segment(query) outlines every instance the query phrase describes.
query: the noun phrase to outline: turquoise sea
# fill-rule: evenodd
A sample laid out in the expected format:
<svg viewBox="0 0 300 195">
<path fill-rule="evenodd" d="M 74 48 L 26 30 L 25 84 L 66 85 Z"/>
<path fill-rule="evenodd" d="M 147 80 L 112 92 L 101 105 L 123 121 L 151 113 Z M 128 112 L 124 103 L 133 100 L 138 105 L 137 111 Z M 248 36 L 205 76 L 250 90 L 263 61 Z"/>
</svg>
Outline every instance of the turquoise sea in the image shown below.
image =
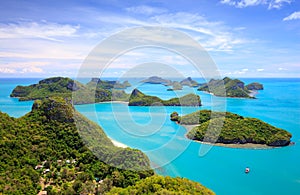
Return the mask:
<svg viewBox="0 0 300 195">
<path fill-rule="evenodd" d="M 187 130 L 169 120 L 169 115 L 174 111 L 184 114 L 190 113 L 200 108 L 182 107 L 129 107 L 123 103 L 104 103 L 76 106 L 77 110 L 100 125 L 110 138 L 134 148 L 138 148 L 146 153 L 152 162 L 153 167 L 163 167 L 155 169 L 158 174 L 183 177 L 199 182 L 213 190 L 219 195 L 257 195 L 261 194 L 265 195 L 300 194 L 300 79 L 278 79 L 262 78 L 252 79 L 242 79 L 246 84 L 255 81 L 263 83 L 265 89 L 257 94 L 257 99 L 216 98 L 206 93 L 194 91 L 201 96 L 203 106 L 199 109 L 227 110 L 244 116 L 258 118 L 273 125 L 287 130 L 293 134 L 292 140 L 296 145 L 274 149 L 237 149 L 214 146 L 204 155 L 199 154 L 200 149 L 203 145 L 189 140 L 184 137 Z M 32 102 L 20 102 L 16 99 L 8 97 L 15 85 L 26 85 L 35 83 L 41 79 L 36 78 L 24 79 L 8 79 L 0 78 L 0 110 L 14 117 L 20 117 L 31 110 Z M 166 91 L 166 87 L 162 85 L 139 84 L 138 88 L 143 92 L 150 95 L 154 95 L 167 99 L 176 95 L 171 91 Z M 184 88 L 178 95 L 180 96 L 194 90 L 190 88 Z M 244 173 L 245 167 L 250 167 L 251 171 L 248 175 Z"/>
</svg>

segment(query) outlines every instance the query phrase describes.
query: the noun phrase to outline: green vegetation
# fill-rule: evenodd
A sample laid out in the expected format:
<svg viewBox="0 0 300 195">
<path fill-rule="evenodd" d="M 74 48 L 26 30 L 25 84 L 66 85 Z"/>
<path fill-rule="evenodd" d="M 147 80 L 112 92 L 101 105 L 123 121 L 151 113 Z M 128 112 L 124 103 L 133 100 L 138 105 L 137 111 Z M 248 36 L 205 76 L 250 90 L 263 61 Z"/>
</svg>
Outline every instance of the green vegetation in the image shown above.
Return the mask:
<svg viewBox="0 0 300 195">
<path fill-rule="evenodd" d="M 117 89 L 123 89 L 130 86 L 130 83 L 127 81 L 120 83 L 116 81 L 103 81 L 99 79 L 93 78 L 90 82 L 85 85 L 73 80 L 69 78 L 58 77 L 54 77 L 39 81 L 39 83 L 28 86 L 17 86 L 12 92 L 10 97 L 17 97 L 21 101 L 34 100 L 41 99 L 49 97 L 60 97 L 67 98 L 72 100 L 74 104 L 81 104 L 94 103 L 108 101 L 113 101 L 117 100 L 122 101 L 128 101 L 129 95 L 122 90 Z"/>
<path fill-rule="evenodd" d="M 114 186 L 119 187 L 126 187 L 133 184 L 140 179 L 153 175 L 153 171 L 150 168 L 148 159 L 141 151 L 127 148 L 125 149 L 114 146 L 99 126 L 90 121 L 74 110 L 70 103 L 67 102 L 62 98 L 53 97 L 42 101 L 38 100 L 34 103 L 32 111 L 24 116 L 17 119 L 10 117 L 6 114 L 0 112 L 0 148 L 1 152 L 0 161 L 0 194 L 36 194 L 41 190 L 46 190 L 50 194 L 76 194 L 74 193 L 83 194 L 94 193 L 97 191 L 107 191 Z M 103 180 L 102 184 L 96 185 L 95 179 Z M 124 166 L 131 168 L 123 171 Z M 93 155 L 97 154 L 101 159 Z M 95 153 L 93 154 L 88 148 L 89 148 Z"/>
<path fill-rule="evenodd" d="M 90 82 L 87 83 L 87 86 L 91 87 L 89 88 L 94 88 L 96 87 L 100 89 L 109 89 L 107 90 L 114 89 L 126 89 L 126 88 L 131 86 L 131 84 L 127 81 L 123 81 L 125 82 L 121 83 L 118 81 L 104 81 L 100 79 L 96 78 L 92 78 Z"/>
<path fill-rule="evenodd" d="M 129 99 L 129 106 L 154 106 L 152 105 L 159 106 L 201 106 L 201 101 L 199 96 L 194 94 L 188 94 L 179 98 L 172 98 L 168 100 L 163 100 L 155 96 L 149 96 L 144 94 L 140 91 L 138 89 L 134 89 Z"/>
<path fill-rule="evenodd" d="M 208 83 L 202 84 L 197 90 L 204 91 L 214 94 L 213 95 L 224 97 L 234 97 L 251 98 L 255 98 L 251 96 L 250 88 L 254 90 L 253 88 L 254 84 L 253 83 L 245 87 L 243 82 L 237 79 L 231 79 L 227 77 L 223 78 L 225 79 L 219 80 L 211 79 Z M 258 86 L 258 83 L 256 83 L 255 86 Z M 263 86 L 260 84 L 259 84 L 259 85 Z"/>
<path fill-rule="evenodd" d="M 187 137 L 190 139 L 201 141 L 221 143 L 230 144 L 228 143 L 241 144 L 249 143 L 260 144 L 265 144 L 269 146 L 284 146 L 289 145 L 292 135 L 287 131 L 270 125 L 258 119 L 252 118 L 247 118 L 233 113 L 227 112 L 213 112 L 209 110 L 202 110 L 180 117 L 179 118 L 178 113 L 174 112 L 170 115 L 171 120 L 176 121 L 183 125 L 198 125 L 188 132 Z M 222 128 L 219 135 L 220 125 Z"/>
<path fill-rule="evenodd" d="M 111 190 L 108 194 L 109 195 L 120 195 L 118 194 L 127 195 L 138 195 L 143 194 L 148 195 L 146 194 L 153 195 L 151 194 L 158 195 L 187 195 L 185 194 L 194 195 L 213 195 L 214 193 L 200 184 L 183 178 L 175 178 L 159 176 L 152 176 L 138 182 L 133 186 L 130 186 L 124 189 L 120 188 L 115 188 Z"/>
<path fill-rule="evenodd" d="M 154 190 L 159 193 L 180 194 L 182 191 L 191 194 L 213 193 L 201 185 L 187 180 L 166 178 L 160 176 L 150 177 L 154 174 L 150 167 L 150 163 L 147 157 L 140 151 L 135 149 L 115 147 L 98 125 L 90 121 L 75 110 L 70 103 L 71 102 L 59 97 L 51 97 L 43 100 L 36 100 L 33 105 L 31 112 L 18 119 L 10 117 L 7 114 L 0 112 L 0 194 L 37 194 L 42 191 L 47 191 L 47 195 L 58 194 L 120 194 L 127 194 L 127 191 L 143 188 L 150 193 Z M 146 181 L 142 180 L 149 177 Z"/>
</svg>

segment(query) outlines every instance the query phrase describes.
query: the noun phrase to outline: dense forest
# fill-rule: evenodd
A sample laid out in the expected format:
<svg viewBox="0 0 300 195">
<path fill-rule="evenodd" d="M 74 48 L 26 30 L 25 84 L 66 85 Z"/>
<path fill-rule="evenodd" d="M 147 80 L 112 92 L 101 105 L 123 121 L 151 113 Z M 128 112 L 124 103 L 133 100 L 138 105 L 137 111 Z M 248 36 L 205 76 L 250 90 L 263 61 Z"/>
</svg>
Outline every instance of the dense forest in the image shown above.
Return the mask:
<svg viewBox="0 0 300 195">
<path fill-rule="evenodd" d="M 72 106 L 69 101 L 61 97 L 52 97 L 42 100 L 36 100 L 32 107 L 32 111 L 20 118 L 13 118 L 4 113 L 0 112 L 0 148 L 1 152 L 0 159 L 0 194 L 37 194 L 45 190 L 49 194 L 104 194 L 108 192 L 113 188 L 114 191 L 133 186 L 144 179 L 154 174 L 147 156 L 140 151 L 135 149 L 115 147 L 98 125 L 90 121 L 75 110 Z M 186 181 L 177 181 L 178 190 L 184 188 Z M 144 186 L 150 189 L 156 184 L 145 182 Z M 199 184 L 194 183 L 195 186 L 201 186 L 204 192 L 209 191 Z"/>
<path fill-rule="evenodd" d="M 258 119 L 245 117 L 233 113 L 227 112 L 213 112 L 209 110 L 202 110 L 181 117 L 175 112 L 171 113 L 170 119 L 179 123 L 183 125 L 198 125 L 187 133 L 187 138 L 194 140 L 217 143 L 220 143 L 231 144 L 229 143 L 238 144 L 252 143 L 257 144 L 265 144 L 269 146 L 284 146 L 289 145 L 292 135 L 287 131 L 273 126 Z"/>
<path fill-rule="evenodd" d="M 153 195 L 151 194 L 160 195 L 214 195 L 214 193 L 210 190 L 204 187 L 200 184 L 183 178 L 173 178 L 169 177 L 157 176 L 156 175 L 147 178 L 143 180 L 137 182 L 134 186 L 130 186 L 126 188 L 114 188 L 107 194 L 110 195 L 117 195 L 122 194 L 135 195 L 146 194 Z"/>
</svg>

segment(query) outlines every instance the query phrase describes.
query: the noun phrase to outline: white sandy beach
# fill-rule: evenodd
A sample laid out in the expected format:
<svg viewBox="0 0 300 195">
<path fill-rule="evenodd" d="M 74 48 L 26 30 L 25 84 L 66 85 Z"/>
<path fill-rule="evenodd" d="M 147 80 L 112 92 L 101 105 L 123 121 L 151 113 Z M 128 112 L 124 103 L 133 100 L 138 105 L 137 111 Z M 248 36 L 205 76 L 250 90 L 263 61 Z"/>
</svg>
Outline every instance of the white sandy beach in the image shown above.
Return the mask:
<svg viewBox="0 0 300 195">
<path fill-rule="evenodd" d="M 129 147 L 128 146 L 124 144 L 110 138 L 109 138 L 114 145 L 118 147 L 125 148 Z"/>
</svg>

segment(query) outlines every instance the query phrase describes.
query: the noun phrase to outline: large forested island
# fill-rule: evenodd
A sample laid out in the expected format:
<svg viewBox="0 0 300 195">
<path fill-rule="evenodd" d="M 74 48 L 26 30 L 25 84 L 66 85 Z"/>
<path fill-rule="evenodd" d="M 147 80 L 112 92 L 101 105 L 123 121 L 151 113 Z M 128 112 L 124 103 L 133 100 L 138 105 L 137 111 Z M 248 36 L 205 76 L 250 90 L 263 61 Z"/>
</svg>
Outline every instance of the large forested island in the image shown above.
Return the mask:
<svg viewBox="0 0 300 195">
<path fill-rule="evenodd" d="M 291 134 L 285 130 L 277 128 L 258 119 L 245 117 L 233 113 L 227 112 L 213 112 L 209 110 L 202 110 L 181 117 L 175 112 L 171 114 L 171 120 L 175 121 L 182 125 L 193 125 L 191 130 L 187 132 L 187 137 L 192 140 L 203 141 L 210 143 L 237 144 L 244 144 L 248 143 L 255 144 L 260 144 L 277 147 L 280 146 L 286 146 L 290 144 Z M 220 127 L 222 127 L 220 132 Z"/>
<path fill-rule="evenodd" d="M 54 77 L 50 78 L 44 79 L 35 84 L 27 86 L 17 86 L 12 92 L 10 96 L 19 98 L 20 101 L 42 99 L 46 97 L 52 97 L 57 96 L 72 99 L 74 104 L 81 104 L 94 103 L 108 101 L 116 100 L 125 101 L 129 99 L 129 94 L 126 94 L 124 90 L 121 90 L 130 86 L 130 82 L 126 81 L 122 83 L 115 81 L 104 81 L 97 78 L 92 78 L 91 81 L 86 84 L 83 84 L 79 82 L 69 78 L 59 77 Z"/>
<path fill-rule="evenodd" d="M 200 96 L 193 94 L 188 94 L 184 96 L 177 98 L 172 98 L 168 100 L 163 100 L 155 96 L 152 96 L 146 95 L 137 89 L 134 89 L 129 99 L 129 106 L 201 106 L 201 103 Z"/>
<path fill-rule="evenodd" d="M 254 92 L 258 90 L 263 90 L 263 85 L 259 83 L 256 82 L 245 85 L 241 80 L 237 79 L 232 79 L 228 77 L 226 77 L 222 79 L 212 79 L 207 83 L 201 84 L 198 90 L 208 92 L 216 96 L 227 97 L 251 98 L 254 98 L 253 93 Z"/>
<path fill-rule="evenodd" d="M 0 148 L 1 152 L 0 159 L 0 194 L 37 194 L 46 190 L 48 195 L 55 194 L 130 194 L 139 194 L 142 188 L 146 194 L 179 194 L 181 191 L 190 194 L 214 194 L 212 192 L 198 183 L 189 181 L 185 179 L 175 178 L 174 179 L 155 176 L 153 171 L 150 167 L 148 158 L 140 151 L 135 149 L 115 147 L 98 125 L 90 121 L 75 110 L 68 100 L 61 97 L 52 97 L 41 100 L 36 100 L 33 105 L 32 111 L 20 118 L 13 118 L 4 113 L 0 112 Z"/>
</svg>

